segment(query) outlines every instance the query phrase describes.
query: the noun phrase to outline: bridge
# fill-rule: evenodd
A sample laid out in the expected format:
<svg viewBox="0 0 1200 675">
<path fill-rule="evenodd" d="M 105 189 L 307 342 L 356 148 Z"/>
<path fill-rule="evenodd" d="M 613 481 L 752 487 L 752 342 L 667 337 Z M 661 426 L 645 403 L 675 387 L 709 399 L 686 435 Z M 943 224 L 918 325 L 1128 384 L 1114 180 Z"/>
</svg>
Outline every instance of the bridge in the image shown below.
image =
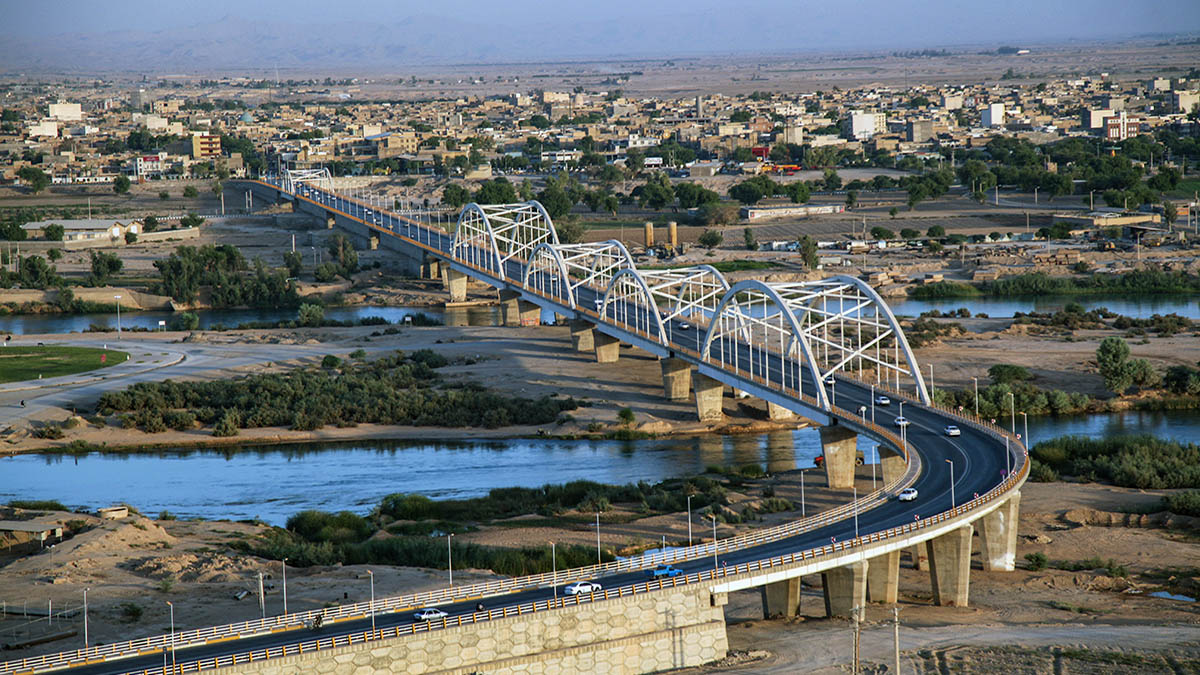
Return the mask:
<svg viewBox="0 0 1200 675">
<path fill-rule="evenodd" d="M 863 281 L 842 275 L 804 283 L 729 282 L 711 266 L 641 270 L 621 242 L 563 244 L 541 204 L 468 205 L 455 217 L 437 210 L 405 209 L 376 195 L 340 193 L 325 172 L 293 173 L 244 184 L 258 199 L 283 200 L 354 235 L 362 245 L 391 249 L 412 272 L 442 278 L 453 300 L 465 299 L 468 278 L 498 290 L 506 324 L 536 323 L 543 309 L 570 323 L 573 347 L 603 363 L 619 362 L 622 342 L 660 357 L 665 396 L 680 401 L 694 396 L 700 420 L 719 420 L 726 387 L 764 399 L 773 419 L 802 415 L 820 425 L 828 486 L 848 491 L 846 504 L 826 512 L 744 535 L 607 563 L 163 635 L 1 663 L 0 675 L 68 670 L 74 673 L 272 672 L 550 672 L 606 669 L 622 672 L 647 672 L 706 663 L 726 655 L 723 609 L 730 592 L 759 588 L 765 616 L 794 616 L 800 608 L 800 577 L 821 574 L 826 613 L 842 617 L 870 602 L 896 603 L 900 555 L 906 550 L 915 566 L 929 568 L 933 600 L 938 605 L 967 606 L 974 533 L 978 530 L 981 567 L 989 572 L 1014 570 L 1019 490 L 1029 471 L 1027 452 L 1016 436 L 995 425 L 933 404 L 903 330 L 885 302 Z M 861 497 L 853 487 L 857 435 L 879 442 L 883 487 Z M 565 583 L 598 580 L 603 589 L 573 596 L 559 592 Z M 414 610 L 434 605 L 448 614 L 432 621 L 415 621 Z M 678 576 L 652 577 L 647 571 L 666 563 L 680 569 Z M 895 495 L 912 486 L 920 498 L 902 503 Z M 961 428 L 960 437 L 943 433 L 950 423 Z M 319 615 L 322 627 L 307 628 Z"/>
</svg>

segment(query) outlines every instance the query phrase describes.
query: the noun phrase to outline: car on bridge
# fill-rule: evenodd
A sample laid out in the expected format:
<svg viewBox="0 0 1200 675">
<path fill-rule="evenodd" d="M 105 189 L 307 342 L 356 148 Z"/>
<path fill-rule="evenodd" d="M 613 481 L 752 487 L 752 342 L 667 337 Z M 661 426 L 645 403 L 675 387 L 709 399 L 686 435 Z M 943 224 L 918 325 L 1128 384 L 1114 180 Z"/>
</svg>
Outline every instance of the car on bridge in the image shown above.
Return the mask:
<svg viewBox="0 0 1200 675">
<path fill-rule="evenodd" d="M 680 322 L 679 326 L 679 330 L 683 331 L 687 331 L 691 329 L 691 325 L 687 322 Z"/>
<path fill-rule="evenodd" d="M 909 426 L 911 423 L 906 417 L 902 416 L 897 416 L 894 421 L 894 425 L 901 428 Z"/>
<path fill-rule="evenodd" d="M 890 406 L 890 398 L 884 395 L 877 395 L 875 398 L 875 404 L 881 406 Z"/>
<path fill-rule="evenodd" d="M 900 501 L 915 501 L 918 496 L 918 491 L 914 488 L 906 488 L 900 492 L 897 498 Z"/>
<path fill-rule="evenodd" d="M 426 608 L 418 611 L 414 614 L 414 618 L 418 621 L 431 621 L 437 619 L 448 617 L 448 613 L 438 608 Z"/>
<path fill-rule="evenodd" d="M 602 590 L 602 586 L 598 583 L 590 581 L 579 581 L 567 586 L 564 590 L 567 595 L 573 595 L 591 593 Z"/>
<path fill-rule="evenodd" d="M 682 570 L 671 565 L 667 564 L 661 564 L 648 571 L 648 575 L 653 579 L 664 578 L 672 578 L 682 574 Z"/>
<path fill-rule="evenodd" d="M 949 437 L 956 437 L 961 436 L 961 430 L 955 425 L 947 425 L 944 429 L 944 434 Z"/>
<path fill-rule="evenodd" d="M 834 386 L 835 382 L 835 378 L 831 375 L 826 377 L 824 381 L 826 385 Z"/>
</svg>

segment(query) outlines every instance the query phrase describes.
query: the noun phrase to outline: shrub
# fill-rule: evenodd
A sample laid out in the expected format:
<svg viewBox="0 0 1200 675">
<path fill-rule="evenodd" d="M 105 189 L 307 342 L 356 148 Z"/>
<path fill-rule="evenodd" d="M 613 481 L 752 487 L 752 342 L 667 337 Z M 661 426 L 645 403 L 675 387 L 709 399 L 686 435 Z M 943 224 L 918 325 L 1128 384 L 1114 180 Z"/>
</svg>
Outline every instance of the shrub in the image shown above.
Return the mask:
<svg viewBox="0 0 1200 675">
<path fill-rule="evenodd" d="M 193 186 L 190 185 L 184 188 L 183 195 L 186 198 L 193 199 L 198 197 L 198 190 Z"/>
<path fill-rule="evenodd" d="M 627 426 L 633 424 L 635 420 L 635 415 L 631 408 L 625 407 L 618 411 L 618 420 L 623 424 Z"/>
<path fill-rule="evenodd" d="M 196 421 L 196 416 L 193 412 L 184 411 L 170 410 L 163 413 L 162 418 L 167 427 L 177 431 L 185 431 L 193 428 Z"/>
<path fill-rule="evenodd" d="M 28 510 L 53 511 L 69 511 L 69 509 L 60 502 L 56 500 L 10 500 L 6 505 L 12 508 Z"/>
<path fill-rule="evenodd" d="M 325 355 L 322 360 L 321 365 L 323 368 L 332 369 L 337 368 L 341 365 L 342 361 L 339 357 L 332 355 Z"/>
<path fill-rule="evenodd" d="M 361 360 L 365 359 L 367 354 L 364 349 L 359 348 L 353 351 L 349 354 L 349 357 L 357 360 Z"/>
<path fill-rule="evenodd" d="M 720 246 L 723 242 L 723 237 L 722 233 L 716 230 L 707 230 L 698 237 L 699 245 L 709 249 L 713 249 Z"/>
<path fill-rule="evenodd" d="M 171 329 L 178 331 L 193 331 L 199 329 L 199 317 L 197 313 L 188 311 L 172 317 L 171 324 Z"/>
<path fill-rule="evenodd" d="M 298 325 L 313 327 L 320 326 L 324 318 L 324 313 L 323 309 L 320 305 L 309 303 L 305 303 L 299 306 L 297 321 Z"/>
<path fill-rule="evenodd" d="M 239 417 L 235 411 L 227 409 L 213 428 L 213 436 L 220 437 L 230 437 L 238 435 L 239 431 Z"/>
<path fill-rule="evenodd" d="M 1032 375 L 1028 369 L 1024 367 L 1010 364 L 998 364 L 991 366 L 988 370 L 988 375 L 994 384 L 1009 384 L 1031 379 Z"/>
<path fill-rule="evenodd" d="M 119 609 L 122 619 L 128 623 L 134 623 L 138 621 L 142 618 L 144 611 L 143 607 L 133 602 L 124 602 L 119 605 Z"/>
<path fill-rule="evenodd" d="M 1189 490 L 1184 492 L 1168 495 L 1162 499 L 1162 508 L 1173 513 L 1187 516 L 1200 517 L 1200 490 Z"/>
<path fill-rule="evenodd" d="M 1048 558 L 1044 553 L 1038 552 L 1025 554 L 1025 559 L 1028 563 L 1027 568 L 1033 571 L 1039 571 L 1045 569 L 1048 564 Z"/>
</svg>

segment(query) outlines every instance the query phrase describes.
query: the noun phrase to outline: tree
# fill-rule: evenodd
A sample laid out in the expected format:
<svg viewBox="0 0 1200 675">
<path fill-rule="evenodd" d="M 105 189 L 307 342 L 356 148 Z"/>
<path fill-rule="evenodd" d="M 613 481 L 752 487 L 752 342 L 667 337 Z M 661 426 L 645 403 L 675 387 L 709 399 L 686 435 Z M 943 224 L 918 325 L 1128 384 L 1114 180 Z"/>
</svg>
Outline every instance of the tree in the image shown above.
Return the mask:
<svg viewBox="0 0 1200 675">
<path fill-rule="evenodd" d="M 194 199 L 198 197 L 198 192 L 195 186 L 189 185 L 184 188 L 183 195 L 185 198 Z"/>
<path fill-rule="evenodd" d="M 222 182 L 218 180 L 219 181 L 214 181 L 211 187 L 211 192 L 216 196 L 220 196 L 224 188 Z"/>
<path fill-rule="evenodd" d="M 62 225 L 56 224 L 49 224 L 43 228 L 43 236 L 48 241 L 62 241 L 64 236 L 65 231 Z"/>
<path fill-rule="evenodd" d="M 895 219 L 898 213 L 898 208 L 894 206 L 889 209 L 889 214 L 890 218 Z"/>
<path fill-rule="evenodd" d="M 197 313 L 188 311 L 189 312 L 183 312 L 172 319 L 171 324 L 172 330 L 181 331 L 193 331 L 199 329 L 199 317 Z"/>
<path fill-rule="evenodd" d="M 801 235 L 797 240 L 799 244 L 798 251 L 805 265 L 810 269 L 816 270 L 819 265 L 818 246 L 816 241 L 810 235 Z"/>
<path fill-rule="evenodd" d="M 925 235 L 932 238 L 940 238 L 946 236 L 946 232 L 944 227 L 940 225 L 934 225 L 929 227 Z"/>
<path fill-rule="evenodd" d="M 743 229 L 744 243 L 747 250 L 753 251 L 758 250 L 759 247 L 754 234 L 751 228 L 747 227 Z"/>
<path fill-rule="evenodd" d="M 686 209 L 695 208 L 707 203 L 719 201 L 720 197 L 715 191 L 707 189 L 696 183 L 686 182 L 676 185 L 674 188 L 675 197 L 678 199 L 680 207 Z"/>
<path fill-rule="evenodd" d="M 148 233 L 156 230 L 158 225 L 158 221 L 156 217 L 151 215 L 143 218 L 143 230 Z"/>
<path fill-rule="evenodd" d="M 185 228 L 189 228 L 198 227 L 204 223 L 205 219 L 195 214 L 189 213 L 181 218 L 180 225 Z"/>
<path fill-rule="evenodd" d="M 698 243 L 702 246 L 711 250 L 719 246 L 723 243 L 723 237 L 722 233 L 716 230 L 708 229 L 698 237 Z"/>
<path fill-rule="evenodd" d="M 338 274 L 349 280 L 351 275 L 358 269 L 358 255 L 350 239 L 344 235 L 339 233 L 329 238 L 327 248 L 332 258 L 336 261 Z"/>
<path fill-rule="evenodd" d="M 483 183 L 475 196 L 475 202 L 482 204 L 499 204 L 514 203 L 518 201 L 518 197 L 515 188 L 507 179 L 501 177 Z"/>
<path fill-rule="evenodd" d="M 785 185 L 783 189 L 793 203 L 807 203 L 812 195 L 808 184 L 802 181 L 795 181 Z"/>
<path fill-rule="evenodd" d="M 48 259 L 52 262 L 56 262 L 61 259 L 63 255 L 62 250 L 63 249 L 56 248 L 48 250 L 47 255 Z"/>
<path fill-rule="evenodd" d="M 168 192 L 164 190 L 159 192 L 158 196 L 160 200 L 166 200 L 170 197 Z"/>
<path fill-rule="evenodd" d="M 131 182 L 128 177 L 121 175 L 114 180 L 113 191 L 117 194 L 128 194 L 131 188 Z"/>
<path fill-rule="evenodd" d="M 824 177 L 824 183 L 826 190 L 835 191 L 841 188 L 842 184 L 842 180 L 835 169 L 830 168 L 825 170 Z"/>
<path fill-rule="evenodd" d="M 1171 200 L 1164 200 L 1163 204 L 1164 214 L 1164 219 L 1170 226 L 1176 222 L 1178 215 L 1178 209 Z"/>
<path fill-rule="evenodd" d="M 455 208 L 462 208 L 470 199 L 470 194 L 468 190 L 462 186 L 456 183 L 451 183 L 444 188 L 442 196 L 442 203 Z"/>
<path fill-rule="evenodd" d="M 25 166 L 17 171 L 17 176 L 30 187 L 31 191 L 35 194 L 39 193 L 51 184 L 51 178 L 43 171 L 37 167 Z"/>
<path fill-rule="evenodd" d="M 544 190 L 538 193 L 537 198 L 553 221 L 566 216 L 574 205 L 574 202 L 568 194 L 560 187 L 556 184 L 551 184 Z"/>
<path fill-rule="evenodd" d="M 675 193 L 669 178 L 664 172 L 655 172 L 649 178 L 639 194 L 639 204 L 658 210 L 675 202 Z"/>
<path fill-rule="evenodd" d="M 1127 390 L 1133 383 L 1133 374 L 1129 365 L 1130 348 L 1123 338 L 1115 337 L 1107 337 L 1100 343 L 1096 354 L 1099 371 L 1105 382 L 1105 386 L 1114 393 L 1120 394 Z"/>
<path fill-rule="evenodd" d="M 907 240 L 917 239 L 920 235 L 919 231 L 911 228 L 903 228 L 900 232 L 900 237 Z"/>
<path fill-rule="evenodd" d="M 717 202 L 711 202 L 700 206 L 700 219 L 705 225 L 712 226 L 730 225 L 738 220 L 738 208 L 736 204 Z"/>
<path fill-rule="evenodd" d="M 582 241 L 585 229 L 577 219 L 571 218 L 554 223 L 559 239 L 560 243 L 574 244 Z"/>
<path fill-rule="evenodd" d="M 871 227 L 870 233 L 871 237 L 878 240 L 888 240 L 894 238 L 894 232 L 887 228 L 880 226 Z"/>
<path fill-rule="evenodd" d="M 89 254 L 90 260 L 91 278 L 93 285 L 105 285 L 111 276 L 122 270 L 123 266 L 123 261 L 113 253 L 90 251 Z"/>
<path fill-rule="evenodd" d="M 752 205 L 758 202 L 764 195 L 761 186 L 757 183 L 753 181 L 746 181 L 733 185 L 729 190 L 730 197 L 746 205 Z"/>
<path fill-rule="evenodd" d="M 847 209 L 853 209 L 857 204 L 857 192 L 853 190 L 847 191 L 845 202 Z"/>
<path fill-rule="evenodd" d="M 302 253 L 298 251 L 288 251 L 283 254 L 283 262 L 288 271 L 289 277 L 298 277 L 302 270 Z"/>
<path fill-rule="evenodd" d="M 320 326 L 324 319 L 323 306 L 311 303 L 305 303 L 300 305 L 297 318 L 297 324 L 302 326 L 315 327 Z"/>
<path fill-rule="evenodd" d="M 994 384 L 1011 384 L 1032 379 L 1032 375 L 1028 369 L 1021 366 L 1010 364 L 998 364 L 991 366 L 988 370 L 988 375 Z"/>
<path fill-rule="evenodd" d="M 136 232 L 131 231 L 127 231 L 124 236 L 125 244 L 133 244 L 137 242 L 138 236 Z"/>
</svg>

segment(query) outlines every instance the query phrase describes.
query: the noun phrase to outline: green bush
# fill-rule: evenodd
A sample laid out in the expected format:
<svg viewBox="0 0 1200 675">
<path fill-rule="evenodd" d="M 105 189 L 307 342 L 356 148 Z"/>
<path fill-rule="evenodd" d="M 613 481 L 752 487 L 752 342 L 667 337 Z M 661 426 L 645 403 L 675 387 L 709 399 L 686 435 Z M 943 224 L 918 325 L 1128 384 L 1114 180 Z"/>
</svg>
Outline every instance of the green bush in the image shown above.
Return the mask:
<svg viewBox="0 0 1200 675">
<path fill-rule="evenodd" d="M 332 369 L 337 368 L 341 365 L 342 361 L 340 358 L 334 355 L 325 355 L 322 360 L 321 365 L 323 368 Z"/>
<path fill-rule="evenodd" d="M 235 411 L 226 410 L 214 426 L 213 431 L 213 436 L 220 437 L 230 437 L 238 435 L 240 420 L 238 415 Z"/>
<path fill-rule="evenodd" d="M 171 320 L 171 329 L 177 331 L 193 331 L 199 329 L 199 317 L 196 312 L 187 311 L 175 316 Z"/>
<path fill-rule="evenodd" d="M 1128 435 L 1098 439 L 1074 436 L 1059 438 L 1037 444 L 1032 450 L 1031 456 L 1061 475 L 1075 476 L 1084 480 L 1109 482 L 1119 486 L 1144 489 L 1185 488 L 1200 488 L 1200 445 L 1153 438 L 1148 435 Z"/>
<path fill-rule="evenodd" d="M 1200 517 L 1200 490 L 1189 490 L 1187 491 L 1169 495 L 1163 498 L 1162 503 L 1162 508 L 1176 514 L 1195 517 Z"/>
<path fill-rule="evenodd" d="M 1032 375 L 1028 369 L 1021 366 L 1009 364 L 998 364 L 991 366 L 988 370 L 988 375 L 994 384 L 1006 384 L 1028 380 L 1032 378 Z"/>
<path fill-rule="evenodd" d="M 28 510 L 51 511 L 69 511 L 69 509 L 60 502 L 56 500 L 10 500 L 6 505 L 13 508 Z"/>
<path fill-rule="evenodd" d="M 1048 565 L 1048 557 L 1043 553 L 1039 552 L 1035 552 L 1024 555 L 1025 559 L 1028 563 L 1027 568 L 1033 571 L 1039 571 L 1045 569 Z"/>
</svg>

